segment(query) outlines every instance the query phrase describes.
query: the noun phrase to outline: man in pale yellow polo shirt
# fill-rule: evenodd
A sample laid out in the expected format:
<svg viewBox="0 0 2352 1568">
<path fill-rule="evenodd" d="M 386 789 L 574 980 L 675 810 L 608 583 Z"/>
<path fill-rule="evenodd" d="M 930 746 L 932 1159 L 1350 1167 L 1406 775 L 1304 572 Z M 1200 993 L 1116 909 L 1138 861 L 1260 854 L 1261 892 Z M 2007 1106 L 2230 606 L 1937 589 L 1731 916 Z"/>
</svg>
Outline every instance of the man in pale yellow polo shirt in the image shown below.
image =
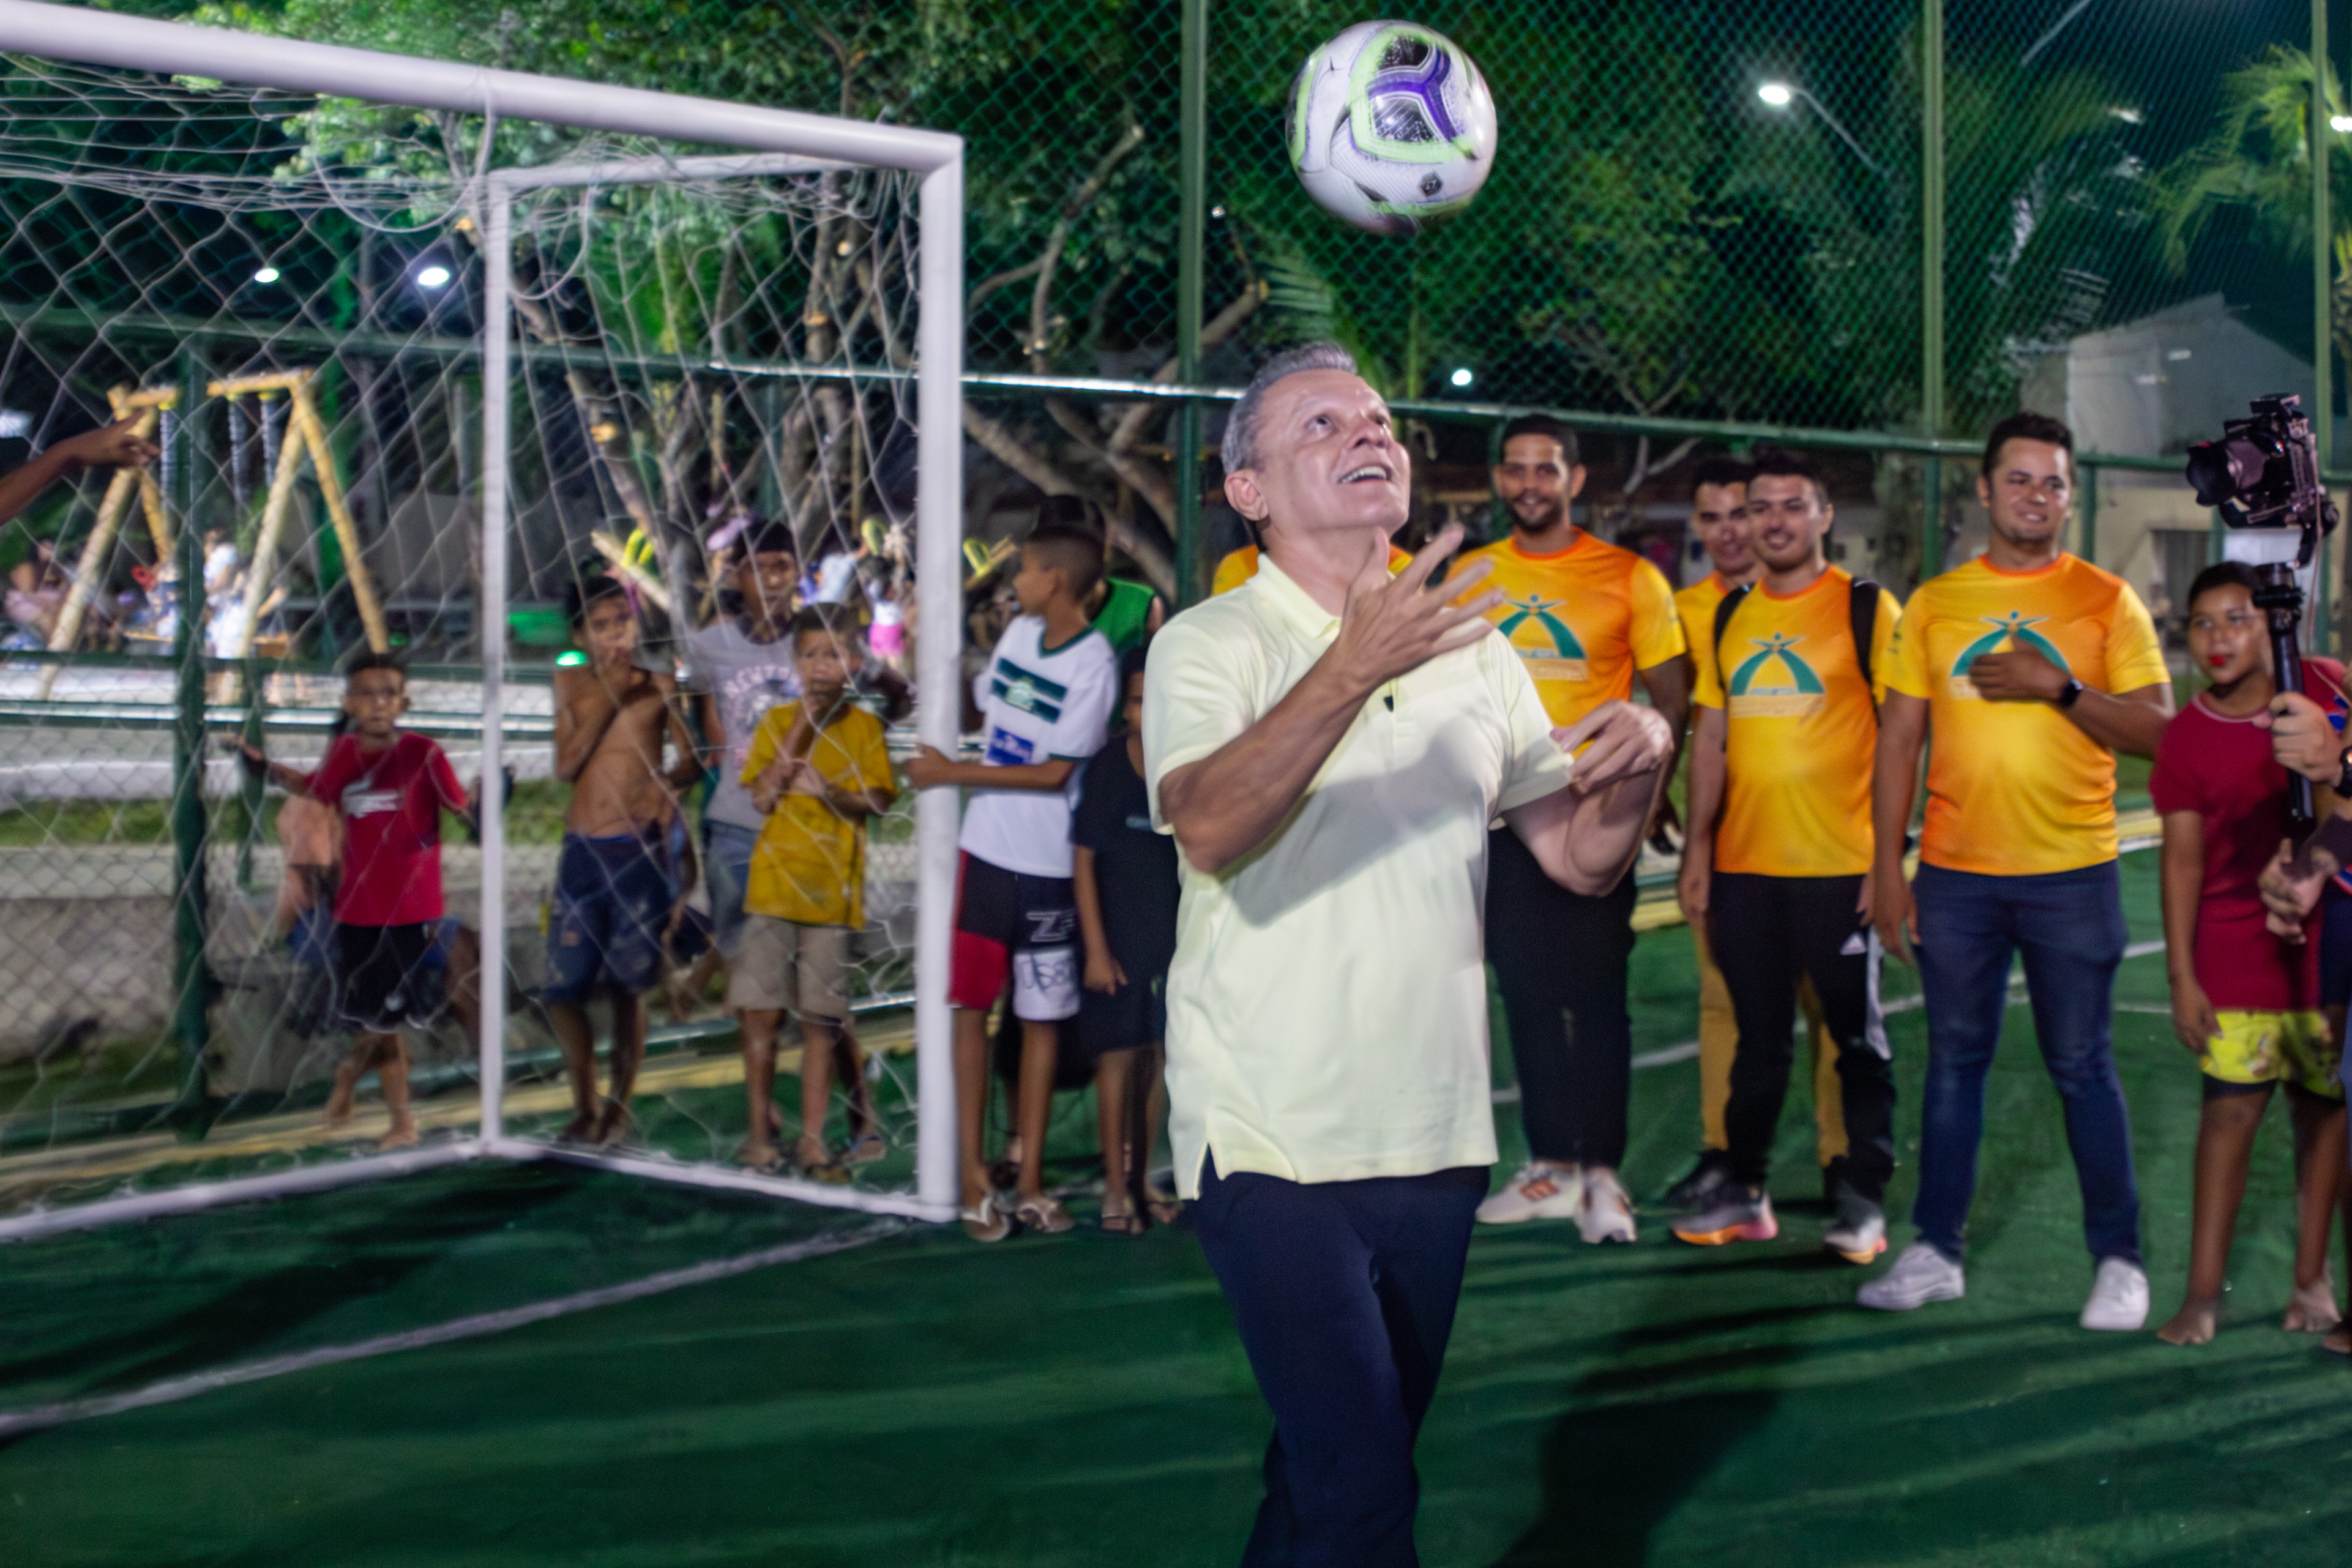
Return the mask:
<svg viewBox="0 0 2352 1568">
<path fill-rule="evenodd" d="M 1555 880 L 1584 893 L 1613 888 L 1635 854 L 1674 737 L 1656 713 L 1616 701 L 1556 731 L 1522 663 L 1482 616 L 1495 601 L 1475 563 L 1435 593 L 1428 582 L 1461 538 L 1451 527 L 1391 577 L 1386 541 L 1407 515 L 1410 462 L 1382 401 L 1335 344 L 1292 349 L 1263 367 L 1230 416 L 1223 449 L 1228 500 L 1261 528 L 1266 559 L 1249 583 L 1171 619 L 1150 653 L 1143 739 L 1156 823 L 1174 833 L 1186 862 L 1178 950 L 1168 981 L 1168 1082 L 1179 1186 L 1276 1424 L 1245 1563 L 1411 1563 L 1417 1486 L 1411 1453 L 1449 1337 L 1474 1214 L 1495 1159 L 1482 932 L 1488 823 L 1499 815 Z"/>
</svg>

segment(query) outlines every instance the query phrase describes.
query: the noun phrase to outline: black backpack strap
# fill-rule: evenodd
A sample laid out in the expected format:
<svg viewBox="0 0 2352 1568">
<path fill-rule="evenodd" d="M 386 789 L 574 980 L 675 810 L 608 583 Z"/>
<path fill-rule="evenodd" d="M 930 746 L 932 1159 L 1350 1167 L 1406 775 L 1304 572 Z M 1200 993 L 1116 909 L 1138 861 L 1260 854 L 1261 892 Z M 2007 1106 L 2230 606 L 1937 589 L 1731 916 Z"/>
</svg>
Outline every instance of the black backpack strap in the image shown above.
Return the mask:
<svg viewBox="0 0 2352 1568">
<path fill-rule="evenodd" d="M 1876 616 L 1882 591 L 1879 584 L 1869 579 L 1855 579 L 1850 583 L 1849 598 L 1850 626 L 1860 673 L 1866 690 L 1874 692 L 1873 658 Z"/>
<path fill-rule="evenodd" d="M 1722 670 L 1721 647 L 1730 622 L 1738 606 L 1749 594 L 1752 584 L 1746 584 L 1732 590 L 1719 601 L 1714 615 L 1712 628 L 1712 647 L 1718 673 L 1718 680 L 1727 688 L 1728 677 Z"/>
</svg>

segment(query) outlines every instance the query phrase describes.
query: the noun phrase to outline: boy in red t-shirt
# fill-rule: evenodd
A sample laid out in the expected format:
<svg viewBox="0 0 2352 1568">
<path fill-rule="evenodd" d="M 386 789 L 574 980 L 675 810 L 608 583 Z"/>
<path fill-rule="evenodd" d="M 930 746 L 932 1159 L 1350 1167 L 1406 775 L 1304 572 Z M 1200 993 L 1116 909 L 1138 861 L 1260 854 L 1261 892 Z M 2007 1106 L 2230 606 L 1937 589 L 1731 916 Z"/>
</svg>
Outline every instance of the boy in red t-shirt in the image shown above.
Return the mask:
<svg viewBox="0 0 2352 1568">
<path fill-rule="evenodd" d="M 471 817 L 474 808 L 438 743 L 397 727 L 408 706 L 404 668 L 388 654 L 366 653 L 349 665 L 343 705 L 352 727 L 331 747 L 315 774 L 273 763 L 249 744 L 245 754 L 287 791 L 334 806 L 345 826 L 342 869 L 335 895 L 336 966 L 341 1021 L 359 1034 L 353 1052 L 338 1067 L 326 1116 L 331 1126 L 350 1120 L 356 1080 L 371 1069 L 378 1072 L 391 1128 L 377 1145 L 385 1150 L 415 1144 L 419 1136 L 409 1109 L 405 1032 L 428 1026 L 434 1010 L 426 963 L 444 909 L 441 879 L 439 813 L 445 808 Z"/>
<path fill-rule="evenodd" d="M 2212 684 L 2168 724 L 2158 749 L 2150 792 L 2162 816 L 2161 890 L 2174 1026 L 2182 1045 L 2200 1058 L 2204 1094 L 2196 1157 L 2190 1270 L 2186 1301 L 2158 1334 L 2170 1344 L 2205 1344 L 2217 1330 L 2233 1228 L 2247 1181 L 2253 1141 L 2276 1084 L 2285 1084 L 2294 1127 L 2299 1227 L 2294 1288 L 2283 1325 L 2290 1331 L 2326 1331 L 2340 1321 L 2326 1256 L 2330 1228 L 2347 1181 L 2347 1123 L 2336 1034 L 2318 1009 L 2317 942 L 2287 942 L 2268 931 L 2257 880 L 2286 832 L 2284 813 L 2289 775 L 2273 759 L 2267 729 L 2258 725 L 2275 691 L 2264 613 L 2253 605 L 2254 573 L 2240 563 L 2211 565 L 2192 583 L 2187 605 L 2189 649 Z M 2331 659 L 2305 659 L 2305 692 L 2326 706 L 2341 693 L 2344 669 Z"/>
</svg>

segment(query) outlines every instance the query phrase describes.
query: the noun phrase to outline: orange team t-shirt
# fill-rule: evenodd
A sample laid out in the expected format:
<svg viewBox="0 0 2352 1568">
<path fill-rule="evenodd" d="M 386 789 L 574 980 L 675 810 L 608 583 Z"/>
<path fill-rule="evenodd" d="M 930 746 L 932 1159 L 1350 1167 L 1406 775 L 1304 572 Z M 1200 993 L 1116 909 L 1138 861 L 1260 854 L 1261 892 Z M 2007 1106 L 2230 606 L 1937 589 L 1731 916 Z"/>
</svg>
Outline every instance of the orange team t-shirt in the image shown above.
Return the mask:
<svg viewBox="0 0 2352 1568">
<path fill-rule="evenodd" d="M 1220 560 L 1213 573 L 1210 596 L 1214 597 L 1238 587 L 1256 575 L 1260 560 L 1260 548 L 1253 543 L 1229 552 Z M 1391 543 L 1388 568 L 1392 575 L 1412 560 L 1412 553 Z"/>
<path fill-rule="evenodd" d="M 1871 792 L 1877 729 L 1875 694 L 1864 682 L 1854 646 L 1850 604 L 1852 576 L 1832 565 L 1807 589 L 1782 598 L 1759 584 L 1739 604 L 1726 628 L 1717 662 L 1710 622 L 1694 634 L 1695 704 L 1725 711 L 1726 789 L 1716 832 L 1714 867 L 1718 871 L 1780 877 L 1853 876 L 1869 872 L 1873 853 Z M 1873 636 L 1872 670 L 1885 669 L 1902 609 L 1891 594 L 1880 592 Z"/>
<path fill-rule="evenodd" d="M 1696 658 L 1700 645 L 1711 639 L 1714 618 L 1717 606 L 1733 588 L 1717 571 L 1711 570 L 1706 577 L 1675 592 L 1674 595 L 1674 604 L 1682 625 L 1686 644 Z"/>
<path fill-rule="evenodd" d="M 1600 542 L 1580 529 L 1570 547 L 1545 556 L 1526 552 L 1514 536 L 1464 554 L 1462 562 L 1492 561 L 1492 574 L 1477 591 L 1503 589 L 1506 602 L 1487 613 L 1528 668 L 1554 725 L 1568 726 L 1605 701 L 1630 697 L 1635 670 L 1653 668 L 1685 652 L 1688 647 L 1669 585 L 1656 567 L 1639 554 Z"/>
<path fill-rule="evenodd" d="M 1901 621 L 1883 678 L 1883 689 L 1929 701 L 1929 800 L 1921 851 L 1923 862 L 1948 869 L 2002 876 L 2047 874 L 2104 863 L 2116 858 L 2114 755 L 2047 701 L 1981 700 L 1966 676 L 1967 666 L 1981 654 L 2024 646 L 2039 650 L 2089 687 L 2114 695 L 2170 681 L 2155 630 L 2145 605 L 2124 580 L 2068 554 L 2048 567 L 2026 574 L 2003 573 L 1979 558 L 1920 585 Z"/>
</svg>

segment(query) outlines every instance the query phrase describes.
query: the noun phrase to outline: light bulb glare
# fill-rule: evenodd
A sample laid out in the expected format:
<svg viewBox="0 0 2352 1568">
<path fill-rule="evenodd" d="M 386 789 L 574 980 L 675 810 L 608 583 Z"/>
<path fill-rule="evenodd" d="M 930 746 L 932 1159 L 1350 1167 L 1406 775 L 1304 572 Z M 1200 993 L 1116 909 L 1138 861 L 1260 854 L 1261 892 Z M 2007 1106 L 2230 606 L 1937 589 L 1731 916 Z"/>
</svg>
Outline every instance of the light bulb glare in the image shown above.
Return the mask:
<svg viewBox="0 0 2352 1568">
<path fill-rule="evenodd" d="M 1787 84 L 1776 81 L 1764 83 L 1758 89 L 1758 98 L 1767 105 L 1775 108 L 1784 108 L 1792 103 L 1795 96 L 1793 89 Z"/>
<path fill-rule="evenodd" d="M 1475 379 L 1473 371 L 1465 366 L 1453 371 L 1449 379 L 1453 386 L 1459 388 L 1465 388 L 1471 385 Z"/>
<path fill-rule="evenodd" d="M 272 266 L 264 265 L 253 274 L 252 279 L 255 283 L 267 285 L 277 282 L 280 276 L 279 270 Z"/>
<path fill-rule="evenodd" d="M 452 275 L 447 268 L 437 263 L 428 265 L 420 269 L 416 275 L 416 280 L 421 287 L 430 289 L 436 289 L 448 285 Z"/>
</svg>

